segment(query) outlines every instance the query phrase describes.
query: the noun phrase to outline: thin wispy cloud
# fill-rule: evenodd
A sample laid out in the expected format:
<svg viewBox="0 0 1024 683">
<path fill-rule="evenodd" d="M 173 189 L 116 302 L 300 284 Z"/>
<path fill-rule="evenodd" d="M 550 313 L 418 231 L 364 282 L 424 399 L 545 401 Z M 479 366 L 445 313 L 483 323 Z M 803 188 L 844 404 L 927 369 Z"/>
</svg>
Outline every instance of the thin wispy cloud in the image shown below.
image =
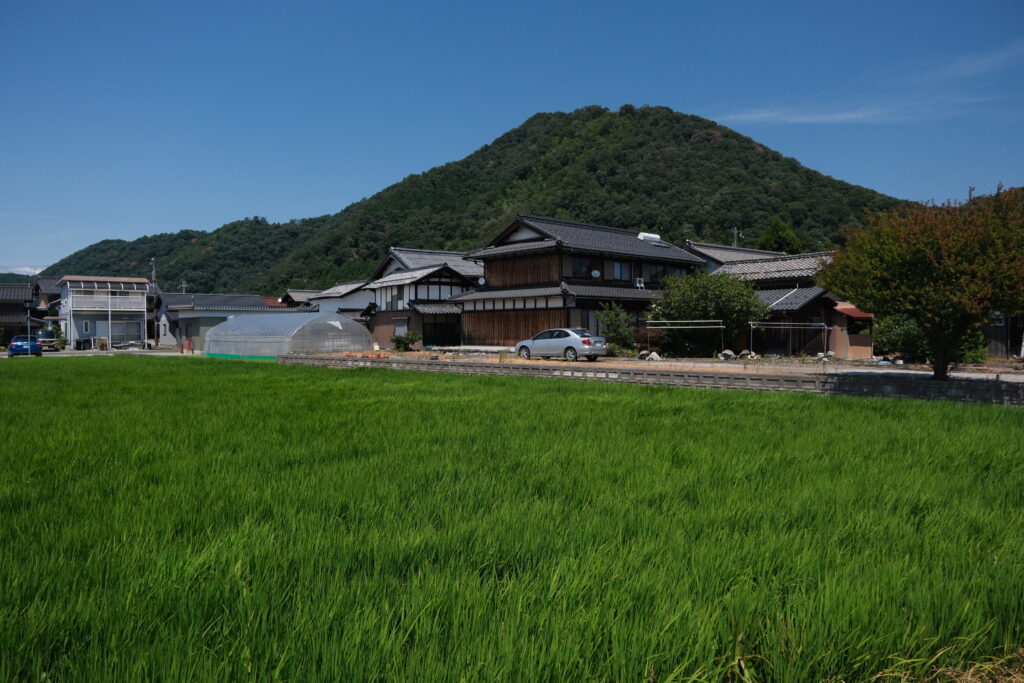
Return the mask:
<svg viewBox="0 0 1024 683">
<path fill-rule="evenodd" d="M 992 102 L 1000 97 L 967 97 L 947 95 L 916 98 L 891 99 L 876 104 L 823 107 L 764 107 L 731 113 L 717 118 L 721 121 L 733 123 L 792 124 L 879 124 L 950 118 L 968 112 L 972 106 Z"/>
<path fill-rule="evenodd" d="M 14 273 L 24 275 L 29 275 L 33 276 L 37 274 L 45 268 L 45 266 L 4 266 L 0 265 L 0 272 Z"/>
<path fill-rule="evenodd" d="M 1009 67 L 1016 63 L 1024 60 L 1024 37 L 1006 46 L 989 52 L 970 55 L 962 55 L 954 59 L 951 63 L 935 72 L 935 77 L 946 78 L 960 78 L 984 75 Z"/>
</svg>

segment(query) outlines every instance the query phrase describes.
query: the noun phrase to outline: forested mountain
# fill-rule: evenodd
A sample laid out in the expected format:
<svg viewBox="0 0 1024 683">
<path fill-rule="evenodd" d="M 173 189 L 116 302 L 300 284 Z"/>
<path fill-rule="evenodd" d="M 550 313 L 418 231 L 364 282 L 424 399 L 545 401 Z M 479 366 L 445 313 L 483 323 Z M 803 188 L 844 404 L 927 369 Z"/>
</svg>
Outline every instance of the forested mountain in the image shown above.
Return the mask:
<svg viewBox="0 0 1024 683">
<path fill-rule="evenodd" d="M 804 250 L 819 250 L 835 242 L 843 226 L 862 223 L 865 211 L 895 207 L 899 200 L 827 177 L 712 121 L 663 108 L 625 106 L 615 113 L 594 105 L 568 113 L 541 113 L 465 158 L 407 178 L 333 215 L 274 224 L 257 217 L 231 223 L 209 233 L 190 231 L 141 238 L 132 242 L 105 240 L 78 252 L 49 267 L 44 274 L 149 275 L 149 257 L 157 258 L 160 285 L 168 289 L 184 279 L 191 291 L 243 291 L 278 294 L 286 287 L 327 287 L 335 282 L 367 275 L 391 244 L 417 248 L 467 249 L 481 245 L 507 225 L 517 211 L 659 233 L 668 240 L 731 241 L 731 227 L 743 230 L 741 244 L 754 246 L 774 216 L 792 224 Z"/>
<path fill-rule="evenodd" d="M 0 273 L 0 284 L 18 284 L 32 282 L 33 276 L 16 273 L 3 272 L 5 273 Z"/>
</svg>

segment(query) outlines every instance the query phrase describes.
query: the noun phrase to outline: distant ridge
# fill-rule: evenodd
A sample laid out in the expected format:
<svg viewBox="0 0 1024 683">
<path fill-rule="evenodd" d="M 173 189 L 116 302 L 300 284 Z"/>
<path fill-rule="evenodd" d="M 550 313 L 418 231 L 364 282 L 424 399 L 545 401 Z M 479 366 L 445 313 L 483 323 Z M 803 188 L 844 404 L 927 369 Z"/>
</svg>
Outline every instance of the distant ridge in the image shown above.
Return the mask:
<svg viewBox="0 0 1024 683">
<path fill-rule="evenodd" d="M 335 214 L 274 224 L 258 217 L 236 221 L 211 232 L 188 230 L 145 237 L 132 241 L 104 240 L 68 256 L 43 271 L 47 276 L 73 272 L 149 276 L 150 258 L 157 257 L 159 282 L 163 288 L 176 288 L 182 280 L 190 291 L 281 293 L 285 287 L 324 288 L 338 282 L 366 277 L 391 245 L 425 249 L 466 250 L 480 246 L 507 225 L 517 212 L 653 232 L 681 246 L 687 239 L 731 244 L 733 226 L 742 230 L 741 246 L 753 246 L 773 215 L 792 223 L 805 251 L 821 250 L 835 243 L 843 226 L 862 224 L 865 211 L 896 207 L 902 201 L 825 176 L 722 125 L 663 107 L 624 107 L 614 112 L 594 105 L 568 113 L 540 113 L 465 158 L 409 177 Z"/>
</svg>

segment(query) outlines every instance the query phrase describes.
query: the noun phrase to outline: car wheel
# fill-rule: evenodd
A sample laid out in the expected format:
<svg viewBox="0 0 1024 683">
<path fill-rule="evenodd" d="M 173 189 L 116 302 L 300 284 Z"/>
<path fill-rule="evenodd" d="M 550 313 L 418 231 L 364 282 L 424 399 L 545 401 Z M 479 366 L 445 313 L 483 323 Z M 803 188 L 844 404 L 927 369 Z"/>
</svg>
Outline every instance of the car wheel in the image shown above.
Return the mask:
<svg viewBox="0 0 1024 683">
<path fill-rule="evenodd" d="M 587 361 L 588 361 L 592 362 L 597 361 L 597 356 L 589 355 L 591 356 L 586 356 Z"/>
<path fill-rule="evenodd" d="M 578 358 L 578 354 L 576 350 L 572 347 L 568 347 L 564 350 L 563 355 L 564 359 L 570 362 L 575 362 Z"/>
<path fill-rule="evenodd" d="M 530 360 L 530 349 L 525 346 L 521 346 L 518 352 L 519 357 L 525 360 Z"/>
</svg>

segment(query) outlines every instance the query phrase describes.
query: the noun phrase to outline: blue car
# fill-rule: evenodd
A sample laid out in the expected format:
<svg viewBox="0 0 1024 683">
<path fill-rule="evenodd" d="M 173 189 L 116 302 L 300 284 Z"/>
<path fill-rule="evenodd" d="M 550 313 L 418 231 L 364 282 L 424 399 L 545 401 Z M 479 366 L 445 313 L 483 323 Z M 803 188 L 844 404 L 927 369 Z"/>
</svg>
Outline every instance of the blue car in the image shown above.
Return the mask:
<svg viewBox="0 0 1024 683">
<path fill-rule="evenodd" d="M 8 356 L 11 357 L 18 355 L 26 355 L 42 356 L 42 352 L 43 346 L 36 337 L 25 335 L 16 335 L 12 340 L 8 348 Z"/>
</svg>

